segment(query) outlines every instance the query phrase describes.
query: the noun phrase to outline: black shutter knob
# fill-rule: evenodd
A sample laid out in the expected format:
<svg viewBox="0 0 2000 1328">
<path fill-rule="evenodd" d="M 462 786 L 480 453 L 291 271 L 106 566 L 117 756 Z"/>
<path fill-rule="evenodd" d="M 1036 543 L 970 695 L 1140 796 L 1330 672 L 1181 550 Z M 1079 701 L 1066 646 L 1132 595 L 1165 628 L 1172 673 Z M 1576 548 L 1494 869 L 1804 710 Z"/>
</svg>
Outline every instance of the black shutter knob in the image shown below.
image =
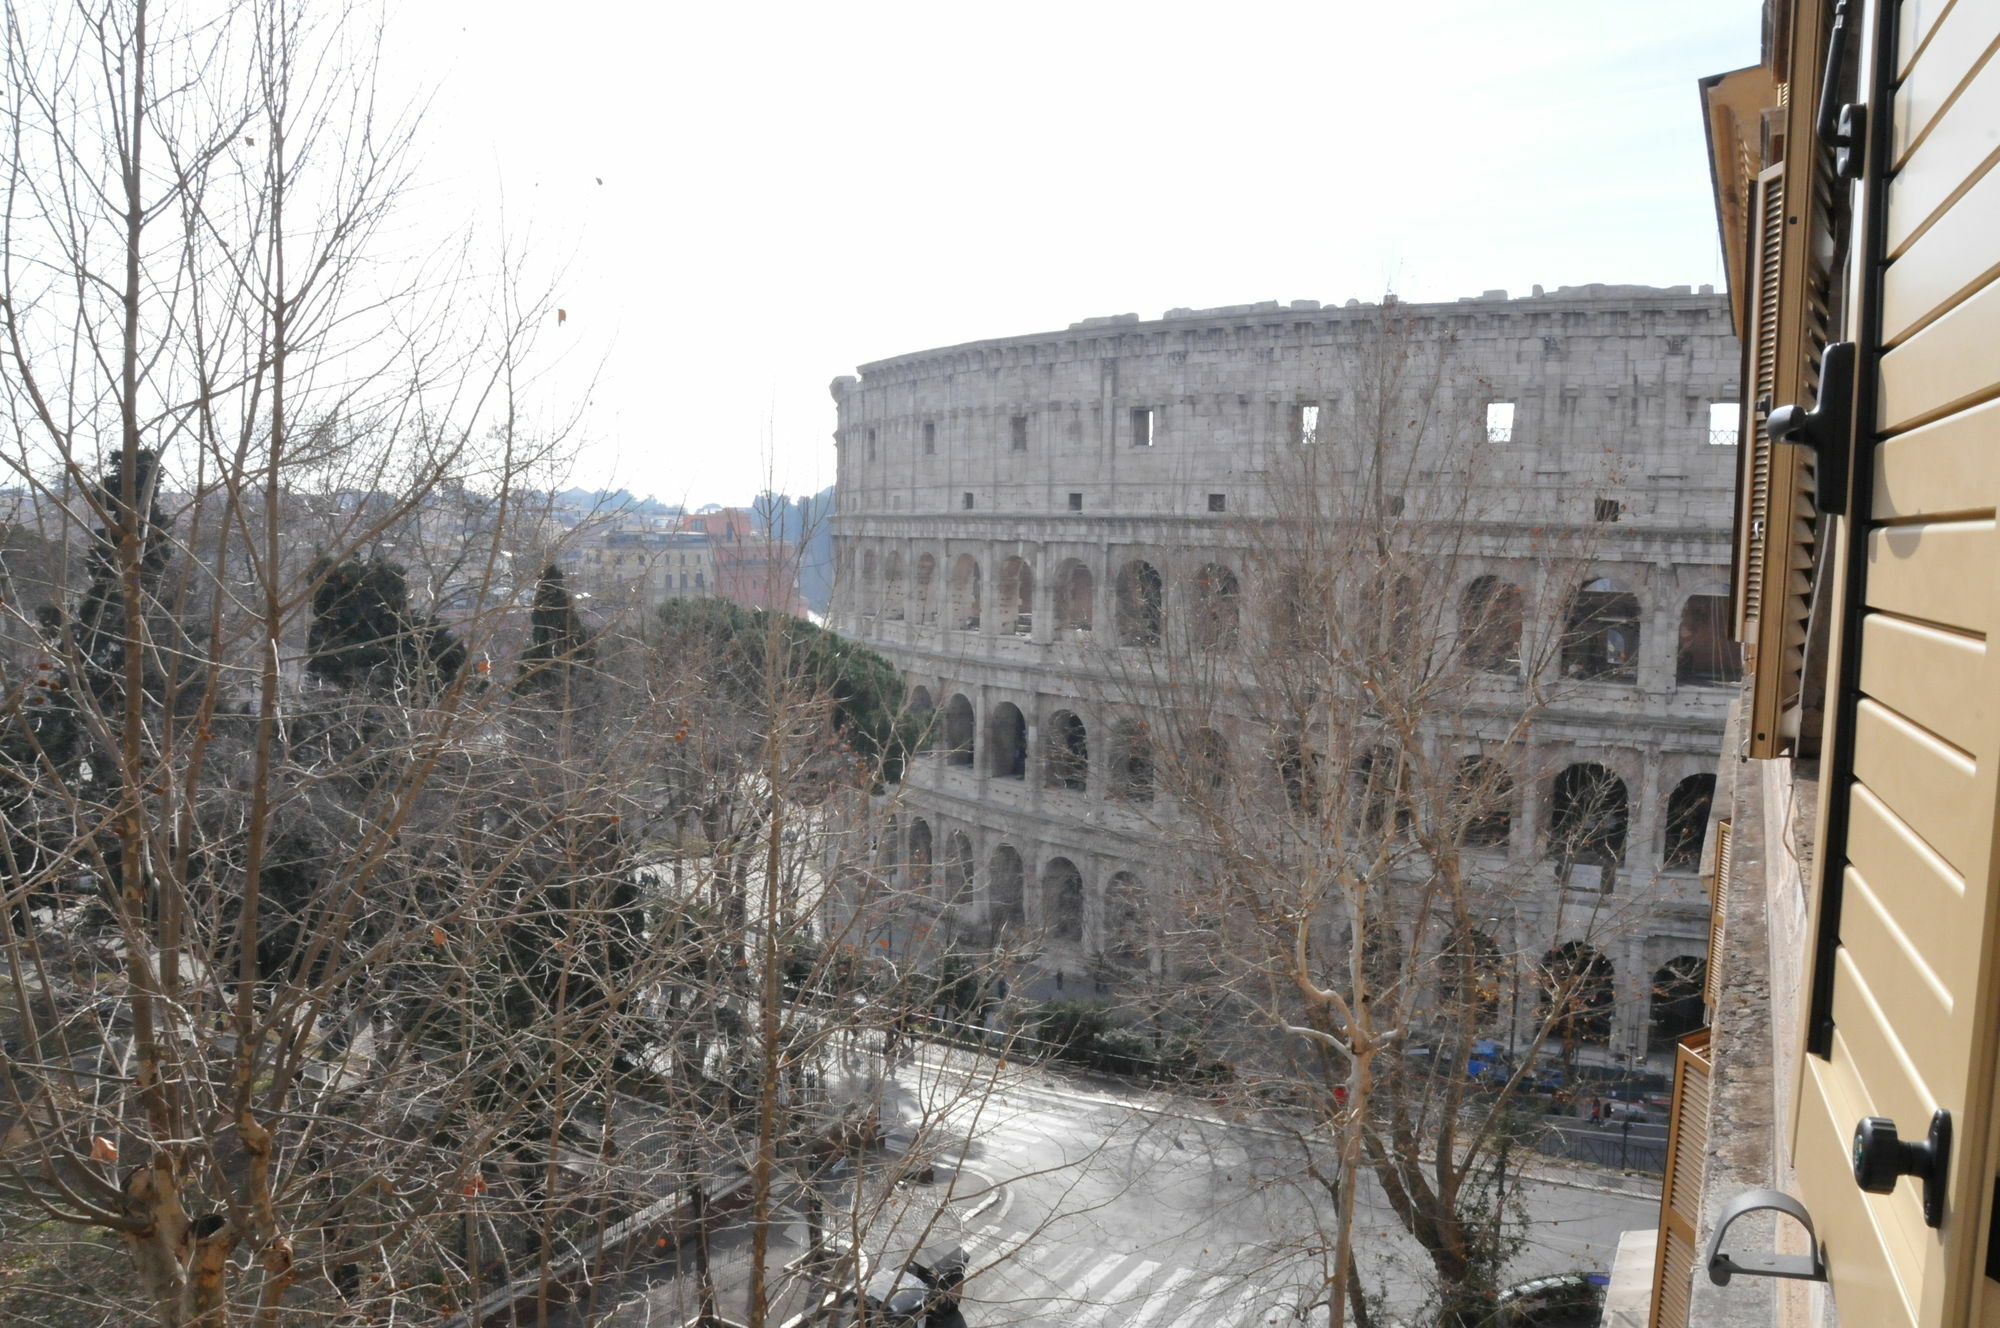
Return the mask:
<svg viewBox="0 0 2000 1328">
<path fill-rule="evenodd" d="M 1868 1193 L 1893 1194 L 1901 1177 L 1912 1176 L 1924 1181 L 1923 1207 L 1927 1224 L 1935 1228 L 1941 1222 L 1951 1140 L 1951 1113 L 1939 1109 L 1932 1117 L 1927 1138 L 1920 1143 L 1901 1140 L 1896 1123 L 1890 1118 L 1873 1116 L 1862 1119 L 1854 1130 L 1851 1154 L 1852 1169 L 1857 1186 Z"/>
</svg>

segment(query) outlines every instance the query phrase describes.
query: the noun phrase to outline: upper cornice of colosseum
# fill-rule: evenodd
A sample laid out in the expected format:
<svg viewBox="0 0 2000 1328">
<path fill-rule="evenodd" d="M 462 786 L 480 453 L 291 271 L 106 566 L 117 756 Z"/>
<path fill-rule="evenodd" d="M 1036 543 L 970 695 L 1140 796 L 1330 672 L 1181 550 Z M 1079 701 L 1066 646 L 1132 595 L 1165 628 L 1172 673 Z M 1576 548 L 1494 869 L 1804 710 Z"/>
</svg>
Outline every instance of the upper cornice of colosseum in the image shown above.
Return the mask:
<svg viewBox="0 0 2000 1328">
<path fill-rule="evenodd" d="M 1339 305 L 1314 300 L 1272 301 L 1204 309 L 1174 308 L 1156 319 L 1144 320 L 1136 313 L 1086 318 L 1057 330 L 986 339 L 914 351 L 862 364 L 858 375 L 837 376 L 828 386 L 838 400 L 869 376 L 919 368 L 934 360 L 957 359 L 1030 346 L 1093 341 L 1105 338 L 1228 327 L 1282 326 L 1306 322 L 1359 320 L 1373 316 L 1386 305 L 1419 317 L 1459 318 L 1480 314 L 1525 315 L 1577 311 L 1611 312 L 1621 308 L 1726 306 L 1727 297 L 1710 285 L 1660 287 L 1595 283 L 1546 291 L 1537 284 L 1528 296 L 1512 297 L 1507 290 L 1493 290 L 1447 302 L 1405 303 L 1390 296 L 1379 302 L 1350 299 Z"/>
</svg>

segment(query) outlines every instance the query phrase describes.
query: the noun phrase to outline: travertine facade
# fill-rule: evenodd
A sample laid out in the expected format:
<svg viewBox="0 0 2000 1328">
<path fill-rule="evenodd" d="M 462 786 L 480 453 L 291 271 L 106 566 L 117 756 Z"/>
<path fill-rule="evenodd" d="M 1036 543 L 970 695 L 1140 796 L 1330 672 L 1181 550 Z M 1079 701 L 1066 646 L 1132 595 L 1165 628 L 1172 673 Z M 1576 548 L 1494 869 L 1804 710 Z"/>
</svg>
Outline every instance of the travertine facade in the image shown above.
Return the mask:
<svg viewBox="0 0 2000 1328">
<path fill-rule="evenodd" d="M 1045 963 L 1072 968 L 1110 946 L 1106 894 L 1174 870 L 1155 825 L 1172 807 L 1133 809 L 1109 797 L 1108 742 L 1092 741 L 1083 779 L 1051 780 L 1041 768 L 1055 717 L 1068 711 L 1094 734 L 1110 733 L 1128 677 L 1110 622 L 1119 571 L 1141 555 L 1158 570 L 1168 618 L 1187 601 L 1195 572 L 1222 563 L 1240 580 L 1246 622 L 1268 613 L 1272 591 L 1247 558 L 1243 520 L 1272 510 L 1266 476 L 1273 457 L 1319 427 L 1337 431 L 1352 404 L 1347 365 L 1382 310 L 1301 302 L 1084 321 L 1064 331 L 981 342 L 883 359 L 831 385 L 839 407 L 836 628 L 888 654 L 948 727 L 970 707 L 976 759 L 922 758 L 907 781 L 905 823 L 936 863 L 969 857 L 980 909 L 1021 907 L 1029 925 L 1060 931 L 1058 892 L 1082 882 L 1081 937 L 1047 945 Z M 1504 294 L 1398 310 L 1419 339 L 1450 339 L 1460 407 L 1485 413 L 1510 460 L 1480 539 L 1486 569 L 1524 584 L 1531 605 L 1577 589 L 1535 584 L 1529 560 L 1509 556 L 1536 526 L 1598 524 L 1598 572 L 1636 597 L 1636 650 L 1599 679 L 1573 682 L 1535 727 L 1550 770 L 1570 761 L 1602 763 L 1622 781 L 1631 811 L 1615 891 L 1644 904 L 1647 921 L 1612 948 L 1619 1002 L 1613 1049 L 1643 1050 L 1655 974 L 1704 953 L 1707 915 L 1685 840 L 1669 848 L 1666 808 L 1678 788 L 1685 802 L 1713 768 L 1731 690 L 1716 670 L 1689 661 L 1719 635 L 1722 601 L 1727 592 L 1735 445 L 1711 431 L 1711 405 L 1736 401 L 1739 364 L 1724 297 L 1685 289 L 1588 287 L 1510 300 Z M 1535 953 L 1571 938 L 1554 864 L 1543 862 L 1552 789 L 1521 788 L 1501 861 L 1545 880 L 1507 923 L 1517 952 Z M 1096 604 L 1061 602 L 1058 589 L 1074 562 L 1087 569 Z M 1015 742 L 1013 708 L 1025 721 L 1025 742 Z"/>
</svg>

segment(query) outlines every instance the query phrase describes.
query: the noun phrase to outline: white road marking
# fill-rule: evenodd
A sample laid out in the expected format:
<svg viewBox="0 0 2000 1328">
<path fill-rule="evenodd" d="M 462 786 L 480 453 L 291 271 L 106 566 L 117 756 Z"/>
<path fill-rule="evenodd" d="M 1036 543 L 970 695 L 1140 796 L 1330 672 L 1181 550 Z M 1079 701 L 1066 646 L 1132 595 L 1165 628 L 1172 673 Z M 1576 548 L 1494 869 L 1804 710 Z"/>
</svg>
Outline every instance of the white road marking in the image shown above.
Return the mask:
<svg viewBox="0 0 2000 1328">
<path fill-rule="evenodd" d="M 1247 1318 L 1252 1302 L 1267 1293 L 1261 1288 L 1253 1285 L 1245 1288 L 1226 1309 L 1208 1313 L 1201 1322 L 1219 1328 L 1252 1328 L 1252 1321 Z"/>
<path fill-rule="evenodd" d="M 1148 1328 L 1165 1309 L 1167 1304 L 1179 1287 L 1199 1275 L 1196 1269 L 1179 1269 L 1176 1274 L 1155 1290 L 1141 1306 L 1136 1316 L 1128 1321 L 1126 1328 Z"/>
</svg>

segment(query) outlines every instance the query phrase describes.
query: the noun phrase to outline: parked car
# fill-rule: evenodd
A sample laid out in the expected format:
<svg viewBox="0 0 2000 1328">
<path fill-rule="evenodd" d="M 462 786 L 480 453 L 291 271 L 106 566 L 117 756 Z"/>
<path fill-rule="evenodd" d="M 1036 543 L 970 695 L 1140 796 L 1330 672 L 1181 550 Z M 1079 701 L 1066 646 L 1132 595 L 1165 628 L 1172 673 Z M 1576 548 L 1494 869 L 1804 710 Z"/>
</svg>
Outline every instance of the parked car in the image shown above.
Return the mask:
<svg viewBox="0 0 2000 1328">
<path fill-rule="evenodd" d="M 1606 1119 L 1614 1121 L 1628 1120 L 1637 1123 L 1647 1123 L 1656 1113 L 1656 1109 L 1644 1101 L 1630 1101 L 1613 1098 L 1605 1101 Z"/>
<path fill-rule="evenodd" d="M 920 1250 L 904 1261 L 884 1260 L 875 1265 L 857 1296 L 851 1289 L 838 1299 L 847 1321 L 854 1320 L 857 1301 L 866 1305 L 866 1322 L 888 1328 L 959 1328 L 963 1321 L 958 1312 L 958 1294 L 966 1275 L 966 1255 L 960 1247 L 952 1246 L 937 1250 Z"/>
<path fill-rule="evenodd" d="M 1496 1299 L 1495 1328 L 1596 1328 L 1600 1320 L 1604 1295 L 1602 1278 L 1587 1274 L 1573 1273 L 1549 1276 L 1517 1284 L 1502 1291 Z"/>
</svg>

